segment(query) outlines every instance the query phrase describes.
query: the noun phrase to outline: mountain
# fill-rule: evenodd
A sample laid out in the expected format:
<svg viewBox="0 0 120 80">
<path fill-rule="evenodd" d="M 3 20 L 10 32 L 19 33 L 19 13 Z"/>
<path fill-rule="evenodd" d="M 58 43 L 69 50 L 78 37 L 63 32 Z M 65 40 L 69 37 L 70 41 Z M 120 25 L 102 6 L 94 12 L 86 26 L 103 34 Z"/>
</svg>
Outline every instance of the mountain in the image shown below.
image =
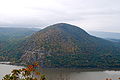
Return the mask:
<svg viewBox="0 0 120 80">
<path fill-rule="evenodd" d="M 13 28 L 5 27 L 7 28 L 1 27 L 0 28 L 0 41 L 8 40 L 13 39 L 19 39 L 23 37 L 32 35 L 33 33 L 39 30 L 40 29 L 34 28 Z"/>
<path fill-rule="evenodd" d="M 111 32 L 107 32 L 97 31 L 89 31 L 90 34 L 95 36 L 107 39 L 120 39 L 120 33 Z"/>
<path fill-rule="evenodd" d="M 107 40 L 117 43 L 115 44 L 119 44 L 120 43 L 120 39 L 107 39 Z"/>
<path fill-rule="evenodd" d="M 13 63 L 24 64 L 30 64 L 37 61 L 40 62 L 40 63 L 42 67 L 53 68 L 81 68 L 85 69 L 100 68 L 104 69 L 119 68 L 120 64 L 120 46 L 115 42 L 120 40 L 107 40 L 93 36 L 89 34 L 85 31 L 79 27 L 72 25 L 64 23 L 59 23 L 57 24 L 51 25 L 45 28 L 40 30 L 36 29 L 20 28 L 0 28 L 0 61 L 12 61 Z"/>
<path fill-rule="evenodd" d="M 93 52 L 97 49 L 95 48 L 99 48 L 100 51 L 104 49 L 100 47 L 110 47 L 114 46 L 112 42 L 105 40 L 104 39 L 95 37 L 88 34 L 87 32 L 80 28 L 79 27 L 68 24 L 62 23 L 58 23 L 60 24 L 57 24 L 49 26 L 46 28 L 34 34 L 30 37 L 28 41 L 25 45 L 26 45 L 26 49 L 31 50 L 39 50 L 44 51 L 50 53 L 65 53 L 69 54 L 78 53 L 87 53 L 85 54 L 95 53 Z M 96 52 L 98 53 L 97 50 Z"/>
<path fill-rule="evenodd" d="M 120 47 L 116 45 L 112 42 L 104 39 L 92 36 L 82 29 L 76 26 L 64 23 L 58 23 L 60 24 L 55 24 L 47 27 L 35 33 L 24 41 L 22 48 L 25 52 L 20 59 L 23 62 L 21 63 L 26 63 L 28 64 L 37 61 L 41 62 L 41 65 L 45 67 L 73 67 L 77 68 L 82 67 L 99 67 L 110 66 L 115 67 L 113 66 L 118 66 L 119 61 L 118 56 L 120 56 L 120 50 L 119 52 Z M 111 65 L 111 62 L 108 60 L 114 58 L 116 59 L 114 63 L 114 59 L 112 63 Z M 113 56 L 112 58 L 110 57 Z"/>
<path fill-rule="evenodd" d="M 17 28 L 7 27 L 3 28 L 5 27 L 0 27 L 0 61 L 3 60 L 7 60 L 15 58 L 16 58 L 20 55 L 18 55 L 20 50 L 18 48 L 19 45 L 17 44 L 20 43 L 26 38 L 31 35 L 35 32 L 39 30 L 40 29 L 32 28 Z"/>
</svg>

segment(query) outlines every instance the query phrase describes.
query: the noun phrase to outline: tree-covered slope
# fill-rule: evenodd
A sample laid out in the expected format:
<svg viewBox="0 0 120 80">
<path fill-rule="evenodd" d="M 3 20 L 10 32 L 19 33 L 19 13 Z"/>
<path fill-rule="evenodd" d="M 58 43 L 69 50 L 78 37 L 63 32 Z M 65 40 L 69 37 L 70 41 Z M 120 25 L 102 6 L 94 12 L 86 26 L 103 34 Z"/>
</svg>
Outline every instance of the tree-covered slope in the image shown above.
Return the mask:
<svg viewBox="0 0 120 80">
<path fill-rule="evenodd" d="M 36 30 L 24 28 L 25 29 L 16 29 L 10 28 L 0 29 L 0 60 L 3 61 L 9 60 L 13 61 L 17 61 L 20 63 L 26 64 L 30 64 L 36 61 L 40 62 L 42 67 L 48 67 L 67 68 L 119 68 L 120 64 L 120 47 L 114 42 L 102 39 L 102 38 L 95 37 L 87 33 L 87 32 L 80 28 L 76 26 L 64 23 L 58 23 L 60 24 L 55 24 L 47 27 L 37 32 L 36 31 Z"/>
<path fill-rule="evenodd" d="M 86 66 L 94 64 L 94 62 L 98 61 L 98 65 L 103 64 L 101 63 L 105 61 L 105 59 L 102 59 L 101 56 L 105 58 L 104 56 L 120 55 L 119 47 L 113 43 L 114 42 L 109 41 L 99 38 L 89 35 L 87 32 L 80 28 L 76 26 L 68 24 L 63 23 L 59 23 L 59 24 L 52 25 L 47 27 L 48 28 L 43 29 L 36 33 L 32 35 L 32 36 L 25 40 L 24 45 L 25 54 L 21 57 L 21 60 L 24 62 L 30 63 L 36 61 L 40 61 L 44 66 L 55 67 L 77 67 L 83 66 L 86 62 L 87 60 L 88 64 Z M 90 62 L 89 64 L 89 61 L 94 57 L 99 57 L 98 60 Z M 102 62 L 99 63 L 99 61 L 100 61 Z M 83 55 L 85 56 L 82 56 Z"/>
<path fill-rule="evenodd" d="M 27 40 L 26 41 L 25 45 L 26 49 L 33 50 L 39 50 L 44 51 L 50 53 L 63 53 L 68 54 L 73 53 L 71 54 L 80 53 L 93 54 L 93 53 L 97 54 L 95 53 L 102 53 L 100 54 L 106 53 L 104 54 L 112 53 L 111 49 L 112 49 L 116 50 L 117 46 L 115 46 L 112 42 L 99 38 L 89 35 L 89 34 L 80 28 L 75 26 L 63 23 L 59 23 L 61 24 L 57 24 L 49 26 L 46 28 L 34 34 Z"/>
<path fill-rule="evenodd" d="M 34 33 L 35 31 L 36 33 L 37 29 L 29 28 L 5 28 L 1 27 L 0 30 L 0 60 L 5 60 L 16 59 L 21 58 L 19 57 L 23 54 L 21 54 L 22 50 L 21 50 L 20 46 L 23 40 Z"/>
</svg>

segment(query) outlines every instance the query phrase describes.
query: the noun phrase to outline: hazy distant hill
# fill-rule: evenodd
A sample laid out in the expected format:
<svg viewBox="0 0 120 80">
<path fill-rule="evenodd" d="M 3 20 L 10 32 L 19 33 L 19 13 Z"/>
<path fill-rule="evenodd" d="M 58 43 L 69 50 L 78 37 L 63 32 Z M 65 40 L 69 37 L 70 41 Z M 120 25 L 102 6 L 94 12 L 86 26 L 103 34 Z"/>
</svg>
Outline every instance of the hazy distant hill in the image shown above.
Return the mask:
<svg viewBox="0 0 120 80">
<path fill-rule="evenodd" d="M 29 36 L 35 32 L 39 30 L 40 29 L 34 28 L 6 28 L 0 27 L 0 42 L 1 40 L 5 41 L 3 40 L 13 39 L 17 39 L 27 36 Z"/>
<path fill-rule="evenodd" d="M 95 36 L 107 39 L 120 39 L 120 33 L 108 32 L 96 31 L 89 31 L 90 34 Z"/>
<path fill-rule="evenodd" d="M 112 56 L 116 58 L 116 54 L 117 56 L 117 60 L 115 63 L 113 60 L 113 66 L 119 65 L 118 62 L 118 57 L 120 53 L 119 48 L 120 50 L 120 48 L 113 43 L 114 42 L 109 41 L 96 37 L 89 35 L 87 32 L 80 28 L 76 26 L 68 24 L 63 23 L 59 23 L 59 24 L 52 25 L 47 27 L 48 28 L 43 29 L 32 35 L 32 36 L 25 40 L 23 48 L 25 49 L 25 53 L 21 58 L 22 61 L 24 62 L 31 63 L 35 61 L 39 61 L 43 64 L 42 65 L 49 67 L 99 67 L 103 66 L 102 67 L 107 65 L 112 66 L 111 62 L 109 61 L 108 61 L 111 57 Z"/>
<path fill-rule="evenodd" d="M 24 39 L 29 36 L 33 34 L 35 32 L 39 30 L 40 29 L 32 28 L 6 28 L 0 27 L 0 60 L 4 59 L 3 60 L 9 59 L 8 58 L 8 56 L 14 58 L 16 58 L 20 55 L 16 55 L 20 52 L 19 51 L 17 47 L 20 45 L 16 45 L 19 43 Z"/>
</svg>

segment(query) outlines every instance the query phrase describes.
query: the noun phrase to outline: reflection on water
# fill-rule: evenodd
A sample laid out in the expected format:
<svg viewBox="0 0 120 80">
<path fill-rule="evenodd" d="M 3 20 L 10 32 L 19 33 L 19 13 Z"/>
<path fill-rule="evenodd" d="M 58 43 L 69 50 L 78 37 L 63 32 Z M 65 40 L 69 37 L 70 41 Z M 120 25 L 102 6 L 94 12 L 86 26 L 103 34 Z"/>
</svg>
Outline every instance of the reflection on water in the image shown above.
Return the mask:
<svg viewBox="0 0 120 80">
<path fill-rule="evenodd" d="M 54 69 L 56 70 L 52 69 L 48 69 L 43 71 L 47 76 L 48 80 L 106 80 L 106 78 L 111 78 L 113 80 L 120 80 L 118 79 L 120 76 L 120 71 L 94 71 L 86 72 L 88 71 L 84 72 L 86 71 L 74 70 L 70 70 L 66 69 L 68 70 L 64 69 L 60 70 L 61 69 Z"/>
<path fill-rule="evenodd" d="M 120 71 L 91 71 L 87 72 L 78 70 L 74 69 L 76 70 L 64 69 L 42 69 L 42 73 L 43 73 L 47 76 L 48 80 L 106 80 L 106 78 L 111 78 L 113 80 L 120 80 L 118 79 L 120 76 Z M 9 65 L 0 64 L 0 80 L 2 79 L 3 75 L 10 73 L 11 70 L 16 69 L 23 68 L 19 66 L 15 66 Z"/>
</svg>

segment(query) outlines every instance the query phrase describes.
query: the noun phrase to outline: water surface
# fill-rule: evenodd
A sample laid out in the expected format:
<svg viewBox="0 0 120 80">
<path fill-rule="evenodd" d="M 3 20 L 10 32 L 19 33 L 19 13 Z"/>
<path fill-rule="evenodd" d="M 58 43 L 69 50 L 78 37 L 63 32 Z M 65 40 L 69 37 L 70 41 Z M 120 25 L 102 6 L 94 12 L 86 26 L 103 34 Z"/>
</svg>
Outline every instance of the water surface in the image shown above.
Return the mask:
<svg viewBox="0 0 120 80">
<path fill-rule="evenodd" d="M 68 70 L 64 69 L 44 69 L 42 72 L 47 76 L 48 80 L 106 80 L 106 78 L 111 78 L 113 80 L 120 80 L 118 79 L 120 76 L 120 71 L 86 71 L 72 70 L 66 69 Z M 23 68 L 20 66 L 16 66 L 10 65 L 0 64 L 0 80 L 1 80 L 4 75 L 10 73 L 11 70 L 16 69 Z"/>
<path fill-rule="evenodd" d="M 120 79 L 118 79 L 120 76 L 120 71 L 106 71 L 108 70 L 104 71 L 83 71 L 75 70 L 77 71 L 73 70 L 75 71 L 69 70 L 64 70 L 66 69 L 61 70 L 57 69 L 59 70 L 47 70 L 43 72 L 47 75 L 47 76 L 49 80 L 106 80 L 106 78 L 110 78 L 109 79 L 111 78 L 113 80 L 120 80 Z"/>
<path fill-rule="evenodd" d="M 0 64 L 0 80 L 1 80 L 4 75 L 8 74 L 14 69 L 19 69 L 23 67 L 19 66 L 14 66 L 12 65 Z"/>
</svg>

